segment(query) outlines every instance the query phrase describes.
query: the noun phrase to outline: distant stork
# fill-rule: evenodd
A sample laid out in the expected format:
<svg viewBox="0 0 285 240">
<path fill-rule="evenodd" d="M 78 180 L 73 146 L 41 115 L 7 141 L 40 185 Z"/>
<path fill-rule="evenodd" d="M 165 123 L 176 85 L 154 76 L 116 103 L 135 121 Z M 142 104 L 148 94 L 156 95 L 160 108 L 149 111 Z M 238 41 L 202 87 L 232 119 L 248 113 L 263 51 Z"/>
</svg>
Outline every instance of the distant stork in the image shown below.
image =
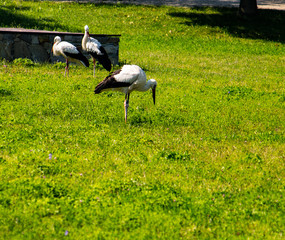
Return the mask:
<svg viewBox="0 0 285 240">
<path fill-rule="evenodd" d="M 155 105 L 155 95 L 157 83 L 154 79 L 147 80 L 145 72 L 137 65 L 124 65 L 122 68 L 112 73 L 96 86 L 95 90 L 95 94 L 99 94 L 102 91 L 109 91 L 107 90 L 119 91 L 125 94 L 124 108 L 125 110 L 125 122 L 127 122 L 127 115 L 129 104 L 129 99 L 131 91 L 139 91 L 144 92 L 151 88 L 152 90 L 153 101 Z"/>
<path fill-rule="evenodd" d="M 80 52 L 80 50 L 70 43 L 65 41 L 61 41 L 61 38 L 58 36 L 57 35 L 54 39 L 54 43 L 52 49 L 54 55 L 57 56 L 63 56 L 66 60 L 65 75 L 69 76 L 69 61 L 72 62 L 78 62 L 82 63 L 85 67 L 89 67 L 89 62 L 87 58 Z"/>
<path fill-rule="evenodd" d="M 82 41 L 82 49 L 90 54 L 93 60 L 93 75 L 95 78 L 95 72 L 96 60 L 98 60 L 101 65 L 108 71 L 112 70 L 111 69 L 111 62 L 106 51 L 98 40 L 91 37 L 90 38 L 89 32 L 89 28 L 87 25 L 83 28 L 85 29 L 85 33 L 83 38 Z"/>
</svg>

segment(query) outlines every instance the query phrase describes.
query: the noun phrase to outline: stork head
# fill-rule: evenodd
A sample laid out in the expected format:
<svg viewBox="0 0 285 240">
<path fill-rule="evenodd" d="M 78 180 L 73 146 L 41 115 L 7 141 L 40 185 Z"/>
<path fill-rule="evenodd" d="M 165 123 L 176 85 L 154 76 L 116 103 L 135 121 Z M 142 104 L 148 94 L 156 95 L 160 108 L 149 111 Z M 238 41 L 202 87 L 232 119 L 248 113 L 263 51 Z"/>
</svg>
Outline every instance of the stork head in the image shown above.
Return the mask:
<svg viewBox="0 0 285 240">
<path fill-rule="evenodd" d="M 157 84 L 156 80 L 152 79 L 150 79 L 149 82 L 150 82 L 150 86 L 152 90 L 152 95 L 154 104 L 155 104 L 156 90 Z"/>
<path fill-rule="evenodd" d="M 85 33 L 86 31 L 89 36 L 89 29 L 88 25 L 85 25 L 84 30 L 85 28 Z"/>
<path fill-rule="evenodd" d="M 60 41 L 61 43 L 61 38 L 58 36 L 57 35 L 54 39 L 54 43 L 52 47 L 51 51 L 52 53 L 54 49 L 54 45 L 59 43 Z"/>
<path fill-rule="evenodd" d="M 54 43 L 56 43 L 61 42 L 61 38 L 58 36 L 57 35 L 54 39 Z"/>
</svg>

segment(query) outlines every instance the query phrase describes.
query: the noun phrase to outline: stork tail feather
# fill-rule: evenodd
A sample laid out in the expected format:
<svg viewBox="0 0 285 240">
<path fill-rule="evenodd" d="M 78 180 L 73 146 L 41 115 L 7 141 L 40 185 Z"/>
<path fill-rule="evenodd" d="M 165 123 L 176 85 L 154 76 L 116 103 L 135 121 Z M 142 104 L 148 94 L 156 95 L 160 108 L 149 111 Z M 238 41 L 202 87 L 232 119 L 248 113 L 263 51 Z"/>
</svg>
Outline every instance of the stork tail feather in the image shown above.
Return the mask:
<svg viewBox="0 0 285 240">
<path fill-rule="evenodd" d="M 111 70 L 112 67 L 111 62 L 105 49 L 101 46 L 100 49 L 99 49 L 102 54 L 100 54 L 100 55 L 93 52 L 90 52 L 90 54 L 91 54 L 93 58 L 97 59 L 102 66 L 108 71 L 112 71 Z"/>
<path fill-rule="evenodd" d="M 82 59 L 80 59 L 80 61 L 85 67 L 89 67 L 89 62 L 87 58 L 82 54 Z"/>
</svg>

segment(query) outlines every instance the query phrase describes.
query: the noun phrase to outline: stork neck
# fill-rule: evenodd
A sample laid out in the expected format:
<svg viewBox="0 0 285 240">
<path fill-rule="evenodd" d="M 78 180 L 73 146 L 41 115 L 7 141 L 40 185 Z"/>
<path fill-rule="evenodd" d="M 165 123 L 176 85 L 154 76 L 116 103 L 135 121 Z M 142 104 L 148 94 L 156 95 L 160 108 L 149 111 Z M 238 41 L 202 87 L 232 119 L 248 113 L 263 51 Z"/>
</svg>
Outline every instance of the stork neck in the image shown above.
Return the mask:
<svg viewBox="0 0 285 240">
<path fill-rule="evenodd" d="M 148 80 L 144 86 L 142 87 L 144 88 L 138 89 L 138 90 L 143 92 L 149 90 L 151 87 L 152 89 L 155 84 L 156 83 L 152 80 Z"/>
<path fill-rule="evenodd" d="M 59 42 L 55 42 L 53 45 L 52 49 L 53 53 L 55 56 L 59 56 L 60 55 L 57 47 L 58 47 Z"/>
<path fill-rule="evenodd" d="M 88 40 L 88 35 L 86 30 L 84 36 L 82 39 L 82 49 L 85 50 L 86 50 L 86 44 Z"/>
</svg>

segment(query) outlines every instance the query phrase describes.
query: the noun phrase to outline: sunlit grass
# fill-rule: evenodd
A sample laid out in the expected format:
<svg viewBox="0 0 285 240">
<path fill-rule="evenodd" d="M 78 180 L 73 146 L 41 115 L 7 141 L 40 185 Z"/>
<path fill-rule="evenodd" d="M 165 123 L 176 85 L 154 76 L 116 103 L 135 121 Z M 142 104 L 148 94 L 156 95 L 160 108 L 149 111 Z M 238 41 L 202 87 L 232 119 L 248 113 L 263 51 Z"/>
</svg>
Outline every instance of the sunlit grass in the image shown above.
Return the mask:
<svg viewBox="0 0 285 240">
<path fill-rule="evenodd" d="M 120 49 L 120 64 L 138 64 L 146 71 L 147 77 L 158 80 L 157 102 L 154 107 L 150 93 L 131 93 L 128 124 L 124 123 L 123 95 L 116 92 L 107 92 L 97 95 L 93 92 L 95 87 L 108 73 L 98 65 L 96 79 L 92 75 L 92 69 L 71 65 L 70 77 L 64 78 L 64 64 L 40 64 L 21 59 L 10 63 L 2 60 L 0 68 L 0 239 L 61 239 L 67 237 L 74 239 L 237 239 L 284 239 L 284 120 L 285 116 L 284 67 L 284 38 L 282 29 L 272 28 L 272 35 L 268 34 L 266 26 L 253 33 L 254 24 L 249 27 L 242 21 L 238 27 L 234 9 L 199 8 L 195 9 L 184 8 L 120 5 L 104 5 L 19 1 L 1 1 L 1 27 L 21 27 L 63 31 L 82 32 L 85 24 L 89 25 L 92 33 L 121 34 Z M 269 25 L 276 20 L 284 21 L 284 14 L 277 12 Z M 272 17 L 272 13 L 262 11 L 259 21 Z M 6 21 L 12 13 L 14 21 Z M 221 22 L 224 17 L 228 22 L 224 26 Z M 275 35 L 278 29 L 281 36 Z"/>
</svg>

